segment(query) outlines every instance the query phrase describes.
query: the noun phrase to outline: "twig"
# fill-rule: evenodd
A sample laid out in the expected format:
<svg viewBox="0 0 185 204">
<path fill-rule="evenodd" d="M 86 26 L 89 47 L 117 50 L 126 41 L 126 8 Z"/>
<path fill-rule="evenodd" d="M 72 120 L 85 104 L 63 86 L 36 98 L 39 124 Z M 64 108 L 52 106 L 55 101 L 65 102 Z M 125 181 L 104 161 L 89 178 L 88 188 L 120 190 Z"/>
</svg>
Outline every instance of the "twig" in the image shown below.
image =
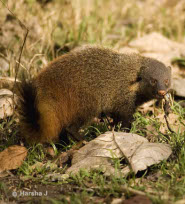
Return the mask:
<svg viewBox="0 0 185 204">
<path fill-rule="evenodd" d="M 168 128 L 170 132 L 175 133 L 171 128 L 167 118 L 167 116 L 168 115 L 164 114 L 164 117 Z"/>
<path fill-rule="evenodd" d="M 20 49 L 20 55 L 19 53 L 18 63 L 16 63 L 15 72 L 15 80 L 13 90 L 15 88 L 16 82 L 17 77 L 20 65 L 21 58 L 23 50 L 26 40 L 26 39 L 28 35 L 29 30 L 25 27 L 26 29 L 26 33 L 24 37 L 23 43 Z"/>
</svg>

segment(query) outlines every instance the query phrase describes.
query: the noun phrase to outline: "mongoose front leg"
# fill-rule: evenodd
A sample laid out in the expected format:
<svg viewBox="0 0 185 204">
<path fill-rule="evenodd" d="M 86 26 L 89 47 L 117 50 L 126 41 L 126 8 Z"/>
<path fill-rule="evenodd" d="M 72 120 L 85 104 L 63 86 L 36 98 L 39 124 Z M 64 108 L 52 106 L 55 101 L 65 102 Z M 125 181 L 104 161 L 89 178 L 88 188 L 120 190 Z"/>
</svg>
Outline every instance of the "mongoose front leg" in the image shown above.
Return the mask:
<svg viewBox="0 0 185 204">
<path fill-rule="evenodd" d="M 127 128 L 129 129 L 131 128 L 131 124 L 133 120 L 133 115 L 135 112 L 136 107 L 135 106 L 135 102 L 133 97 L 132 103 L 131 101 L 127 106 L 126 108 L 125 103 L 120 103 L 116 105 L 116 110 L 113 114 L 113 119 L 115 127 L 119 122 L 122 122 L 122 126 L 123 128 Z"/>
<path fill-rule="evenodd" d="M 134 110 L 133 112 L 129 114 L 126 114 L 123 112 L 124 113 L 120 112 L 115 114 L 117 115 L 113 115 L 113 122 L 114 126 L 117 126 L 120 121 L 122 123 L 122 127 L 125 128 L 129 129 L 131 128 L 131 124 L 133 120 L 133 118 Z"/>
</svg>

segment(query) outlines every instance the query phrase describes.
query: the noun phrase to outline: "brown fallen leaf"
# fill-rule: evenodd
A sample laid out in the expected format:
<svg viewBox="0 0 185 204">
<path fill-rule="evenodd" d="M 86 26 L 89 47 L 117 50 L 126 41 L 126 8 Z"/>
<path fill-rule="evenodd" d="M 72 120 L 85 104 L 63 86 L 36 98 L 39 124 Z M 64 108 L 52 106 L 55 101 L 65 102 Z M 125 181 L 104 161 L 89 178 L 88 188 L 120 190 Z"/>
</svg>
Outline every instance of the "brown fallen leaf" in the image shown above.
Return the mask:
<svg viewBox="0 0 185 204">
<path fill-rule="evenodd" d="M 62 153 L 58 155 L 54 162 L 55 163 L 59 166 L 62 167 L 64 163 L 65 164 L 67 162 L 69 161 L 67 160 L 71 160 L 72 156 L 76 150 L 70 149 L 72 150 L 65 151 L 67 152 L 62 152 Z"/>
<path fill-rule="evenodd" d="M 41 162 L 37 162 L 28 168 L 32 169 L 30 170 L 34 170 L 40 168 L 41 169 L 44 165 L 45 164 Z"/>
<path fill-rule="evenodd" d="M 51 170 L 53 170 L 57 169 L 57 165 L 49 160 L 45 163 L 39 162 L 37 162 L 31 166 L 29 166 L 29 169 L 32 170 L 41 170 L 43 168 L 47 168 Z"/>
<path fill-rule="evenodd" d="M 183 78 L 177 77 L 179 78 L 174 78 L 172 82 L 172 84 L 173 82 L 172 87 L 175 93 L 175 95 L 182 97 L 185 97 L 185 88 L 184 90 L 185 84 L 185 79 Z"/>
<path fill-rule="evenodd" d="M 180 120 L 179 115 L 178 115 L 174 113 L 170 113 L 167 117 L 167 119 L 172 130 L 177 133 L 179 132 L 182 133 L 185 131 L 185 121 L 183 118 L 180 123 Z M 161 133 L 166 134 L 167 134 L 169 130 L 166 123 L 164 116 L 164 113 L 160 113 L 162 114 L 159 114 L 156 118 L 161 122 L 160 129 L 159 129 Z"/>
<path fill-rule="evenodd" d="M 85 141 L 81 141 L 76 144 L 69 150 L 65 152 L 63 152 L 57 156 L 58 157 L 54 160 L 54 164 L 55 162 L 58 166 L 62 167 L 63 165 L 64 164 L 70 160 L 71 160 L 73 156 L 76 151 L 77 150 L 81 148 L 79 147 L 81 147 L 88 142 Z"/>
<path fill-rule="evenodd" d="M 54 151 L 53 147 L 49 147 L 45 148 L 45 150 L 46 154 L 52 157 L 55 157 L 56 155 L 55 151 Z"/>
<path fill-rule="evenodd" d="M 150 124 L 146 125 L 146 138 L 151 142 L 155 142 L 156 141 L 156 137 L 159 135 L 158 131 L 157 131 L 155 126 L 153 124 Z"/>
<path fill-rule="evenodd" d="M 24 159 L 26 158 L 27 154 L 27 149 L 24 147 L 16 145 L 14 145 L 5 149 L 4 151 L 0 152 L 0 172 L 2 172 L 6 170 L 9 170 L 16 169 L 21 166 Z"/>
<path fill-rule="evenodd" d="M 174 57 L 180 57 L 184 55 L 184 46 L 182 43 L 178 43 L 174 41 L 170 40 L 164 36 L 159 33 L 155 32 L 152 32 L 136 39 L 130 42 L 129 45 L 131 48 L 135 48 L 140 51 L 142 52 L 142 54 L 148 57 L 152 57 L 157 59 L 161 61 L 165 64 L 166 64 L 170 65 L 171 61 Z"/>
<path fill-rule="evenodd" d="M 154 111 L 154 105 L 156 101 L 157 100 L 153 100 L 149 101 L 145 103 L 140 106 L 139 106 L 138 110 L 142 113 L 145 114 L 150 111 L 153 113 Z"/>
</svg>

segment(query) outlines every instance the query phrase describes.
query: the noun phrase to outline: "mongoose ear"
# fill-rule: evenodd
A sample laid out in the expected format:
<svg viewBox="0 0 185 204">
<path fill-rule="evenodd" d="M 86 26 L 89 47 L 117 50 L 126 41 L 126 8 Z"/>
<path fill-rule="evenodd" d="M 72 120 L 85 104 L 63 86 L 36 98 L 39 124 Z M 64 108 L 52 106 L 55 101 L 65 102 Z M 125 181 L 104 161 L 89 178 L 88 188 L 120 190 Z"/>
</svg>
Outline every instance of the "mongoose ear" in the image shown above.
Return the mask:
<svg viewBox="0 0 185 204">
<path fill-rule="evenodd" d="M 171 70 L 171 66 L 167 66 L 167 68 Z"/>
</svg>

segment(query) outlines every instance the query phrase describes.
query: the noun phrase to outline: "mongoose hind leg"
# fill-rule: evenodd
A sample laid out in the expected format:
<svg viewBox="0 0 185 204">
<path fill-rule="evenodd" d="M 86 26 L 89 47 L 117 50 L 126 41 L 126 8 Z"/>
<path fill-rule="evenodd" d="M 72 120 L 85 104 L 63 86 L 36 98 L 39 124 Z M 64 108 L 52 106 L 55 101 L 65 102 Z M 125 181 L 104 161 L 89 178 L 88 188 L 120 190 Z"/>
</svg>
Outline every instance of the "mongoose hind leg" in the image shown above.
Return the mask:
<svg viewBox="0 0 185 204">
<path fill-rule="evenodd" d="M 40 118 L 39 122 L 40 126 L 40 137 L 38 142 L 44 143 L 47 142 L 55 142 L 59 139 L 59 135 L 61 131 L 63 125 L 61 121 L 58 119 L 56 111 L 50 105 L 42 103 L 38 106 L 40 114 Z"/>
<path fill-rule="evenodd" d="M 86 106 L 84 105 L 85 108 L 84 109 L 79 111 L 76 115 L 77 115 L 68 127 L 66 127 L 66 130 L 72 137 L 73 138 L 78 141 L 82 141 L 84 137 L 83 133 L 79 133 L 79 130 L 82 128 L 86 127 L 92 123 L 94 118 L 98 116 L 100 111 L 93 106 L 88 107 L 86 104 Z M 86 103 L 88 103 L 88 101 L 89 100 L 84 100 L 87 101 Z M 95 105 L 95 101 L 94 99 L 94 103 Z M 90 105 L 90 102 L 89 103 Z M 83 105 L 82 106 L 83 108 Z"/>
<path fill-rule="evenodd" d="M 131 123 L 133 119 L 133 116 L 132 115 L 128 116 L 127 114 L 127 116 L 124 114 L 116 113 L 112 115 L 113 119 L 113 124 L 115 128 L 117 128 L 116 126 L 121 122 L 123 128 L 130 129 L 131 127 Z"/>
</svg>

